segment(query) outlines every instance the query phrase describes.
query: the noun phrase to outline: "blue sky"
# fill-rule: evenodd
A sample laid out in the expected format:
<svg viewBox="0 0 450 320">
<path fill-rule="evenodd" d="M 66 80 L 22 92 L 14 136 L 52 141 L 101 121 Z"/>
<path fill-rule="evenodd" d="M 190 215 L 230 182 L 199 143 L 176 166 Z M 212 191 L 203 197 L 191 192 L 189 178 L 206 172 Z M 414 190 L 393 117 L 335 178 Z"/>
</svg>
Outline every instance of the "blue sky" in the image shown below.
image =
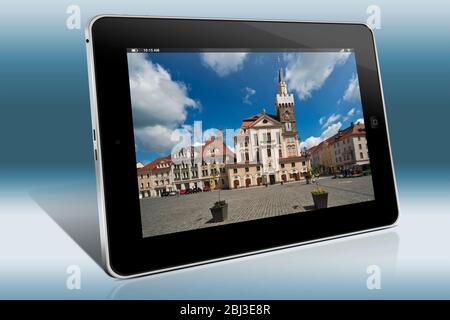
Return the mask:
<svg viewBox="0 0 450 320">
<path fill-rule="evenodd" d="M 335 133 L 338 129 L 347 127 L 351 122 L 363 118 L 354 52 L 253 52 L 249 53 L 235 52 L 231 53 L 205 52 L 161 52 L 148 54 L 140 53 L 128 53 L 131 95 L 134 121 L 137 159 L 145 163 L 159 156 L 170 154 L 171 149 L 176 142 L 172 135 L 173 131 L 185 127 L 184 131 L 191 132 L 194 121 L 202 121 L 202 129 L 206 130 L 211 128 L 236 129 L 240 126 L 242 119 L 260 112 L 265 109 L 267 113 L 275 113 L 274 101 L 277 88 L 277 69 L 281 67 L 290 93 L 294 94 L 296 122 L 302 146 L 311 147 Z"/>
</svg>

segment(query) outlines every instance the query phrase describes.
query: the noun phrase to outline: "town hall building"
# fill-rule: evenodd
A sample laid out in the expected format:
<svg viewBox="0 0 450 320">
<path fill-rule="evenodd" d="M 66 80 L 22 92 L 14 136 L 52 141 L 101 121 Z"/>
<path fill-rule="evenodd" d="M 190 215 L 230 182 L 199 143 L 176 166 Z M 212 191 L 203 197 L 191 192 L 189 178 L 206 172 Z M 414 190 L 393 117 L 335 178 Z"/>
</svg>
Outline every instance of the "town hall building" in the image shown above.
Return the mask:
<svg viewBox="0 0 450 320">
<path fill-rule="evenodd" d="M 299 181 L 304 178 L 304 173 L 310 170 L 310 163 L 308 158 L 301 153 L 294 111 L 294 95 L 289 93 L 280 68 L 278 72 L 278 84 L 275 105 L 276 115 L 263 112 L 244 119 L 239 130 L 234 139 L 235 147 L 235 160 L 233 164 L 227 165 L 230 188 L 237 188 L 273 184 L 281 182 Z"/>
</svg>

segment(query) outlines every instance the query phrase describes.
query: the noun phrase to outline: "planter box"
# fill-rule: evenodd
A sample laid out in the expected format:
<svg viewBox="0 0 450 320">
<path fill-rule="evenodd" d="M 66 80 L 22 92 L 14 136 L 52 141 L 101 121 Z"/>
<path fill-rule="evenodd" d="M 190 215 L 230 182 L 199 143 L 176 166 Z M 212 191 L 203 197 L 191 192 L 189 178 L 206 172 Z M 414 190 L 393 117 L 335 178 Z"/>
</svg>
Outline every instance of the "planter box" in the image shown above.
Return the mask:
<svg viewBox="0 0 450 320">
<path fill-rule="evenodd" d="M 314 200 L 314 205 L 316 209 L 320 209 L 327 208 L 328 204 L 328 192 L 324 193 L 317 194 L 313 193 L 312 192 L 313 202 Z"/>
<path fill-rule="evenodd" d="M 222 222 L 228 219 L 228 204 L 226 204 L 223 206 L 210 208 L 210 209 L 213 219 L 214 222 Z"/>
</svg>

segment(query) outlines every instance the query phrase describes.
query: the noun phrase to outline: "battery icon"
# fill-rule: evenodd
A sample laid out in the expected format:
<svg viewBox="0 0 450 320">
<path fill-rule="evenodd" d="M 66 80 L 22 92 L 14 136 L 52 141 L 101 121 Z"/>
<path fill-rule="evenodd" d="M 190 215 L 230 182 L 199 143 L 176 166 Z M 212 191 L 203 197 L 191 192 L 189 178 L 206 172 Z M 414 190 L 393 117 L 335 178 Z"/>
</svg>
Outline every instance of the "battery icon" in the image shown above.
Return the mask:
<svg viewBox="0 0 450 320">
<path fill-rule="evenodd" d="M 133 49 L 132 47 L 131 52 L 134 53 L 138 52 L 138 49 L 134 48 Z"/>
</svg>

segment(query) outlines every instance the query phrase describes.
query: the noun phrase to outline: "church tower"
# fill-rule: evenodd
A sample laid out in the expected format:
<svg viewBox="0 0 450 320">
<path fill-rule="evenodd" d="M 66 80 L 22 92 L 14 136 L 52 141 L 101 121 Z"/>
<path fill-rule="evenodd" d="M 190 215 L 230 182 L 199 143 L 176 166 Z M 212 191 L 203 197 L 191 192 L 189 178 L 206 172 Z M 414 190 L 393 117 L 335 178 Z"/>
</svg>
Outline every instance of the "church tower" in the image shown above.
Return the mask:
<svg viewBox="0 0 450 320">
<path fill-rule="evenodd" d="M 275 104 L 277 116 L 279 120 L 283 125 L 283 132 L 285 136 L 297 136 L 297 131 L 295 118 L 294 111 L 294 98 L 293 94 L 289 94 L 288 91 L 286 82 L 284 82 L 281 68 L 279 68 L 278 73 L 278 83 L 277 92 L 275 100 Z"/>
</svg>

